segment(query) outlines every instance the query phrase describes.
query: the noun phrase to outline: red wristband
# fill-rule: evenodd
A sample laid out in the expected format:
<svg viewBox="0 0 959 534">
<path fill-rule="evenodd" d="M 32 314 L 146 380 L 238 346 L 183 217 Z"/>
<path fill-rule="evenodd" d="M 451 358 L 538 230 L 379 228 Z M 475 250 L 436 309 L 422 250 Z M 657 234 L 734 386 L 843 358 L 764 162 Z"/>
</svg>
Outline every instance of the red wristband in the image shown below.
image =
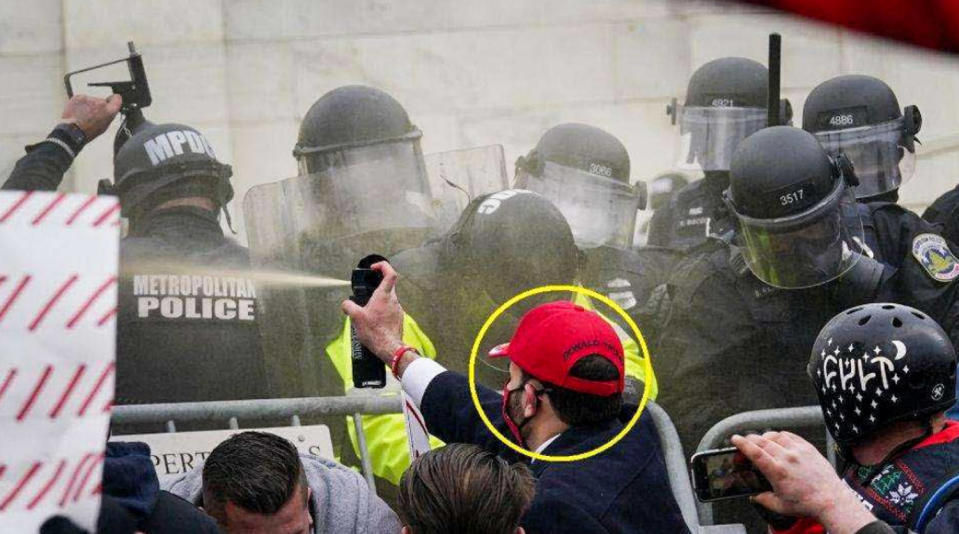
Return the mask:
<svg viewBox="0 0 959 534">
<path fill-rule="evenodd" d="M 413 347 L 406 345 L 401 345 L 395 352 L 390 362 L 390 366 L 392 374 L 395 378 L 400 379 L 398 372 L 399 363 L 402 357 L 409 351 L 417 352 Z"/>
</svg>

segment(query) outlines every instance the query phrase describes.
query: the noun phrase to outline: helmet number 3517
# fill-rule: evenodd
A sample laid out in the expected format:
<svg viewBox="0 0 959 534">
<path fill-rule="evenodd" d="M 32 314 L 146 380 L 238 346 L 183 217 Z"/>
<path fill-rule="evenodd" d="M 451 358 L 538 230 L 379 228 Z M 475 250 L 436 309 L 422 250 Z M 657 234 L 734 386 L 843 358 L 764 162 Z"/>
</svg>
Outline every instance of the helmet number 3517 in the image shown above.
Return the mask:
<svg viewBox="0 0 959 534">
<path fill-rule="evenodd" d="M 799 190 L 785 194 L 780 196 L 780 201 L 781 205 L 786 206 L 801 201 L 803 198 L 803 189 L 799 189 Z"/>
</svg>

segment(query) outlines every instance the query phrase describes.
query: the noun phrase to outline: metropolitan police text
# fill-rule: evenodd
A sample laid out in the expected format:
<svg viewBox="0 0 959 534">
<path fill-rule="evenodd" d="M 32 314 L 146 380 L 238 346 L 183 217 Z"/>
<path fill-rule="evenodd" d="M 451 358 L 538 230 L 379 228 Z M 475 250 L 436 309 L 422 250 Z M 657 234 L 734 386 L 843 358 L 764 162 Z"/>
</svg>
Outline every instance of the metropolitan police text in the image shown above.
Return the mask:
<svg viewBox="0 0 959 534">
<path fill-rule="evenodd" d="M 244 278 L 229 277 L 178 275 L 135 275 L 133 281 L 139 318 L 158 317 L 169 319 L 184 318 L 253 321 L 255 317 L 255 291 L 252 281 Z"/>
</svg>

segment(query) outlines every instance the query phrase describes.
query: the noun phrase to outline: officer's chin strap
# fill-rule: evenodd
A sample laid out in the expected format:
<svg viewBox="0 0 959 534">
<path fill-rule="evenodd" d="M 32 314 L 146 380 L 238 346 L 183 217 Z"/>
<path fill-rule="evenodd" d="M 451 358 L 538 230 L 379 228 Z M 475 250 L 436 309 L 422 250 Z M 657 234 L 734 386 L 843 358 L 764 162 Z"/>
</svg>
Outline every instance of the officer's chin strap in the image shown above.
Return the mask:
<svg viewBox="0 0 959 534">
<path fill-rule="evenodd" d="M 222 211 L 225 216 L 227 223 L 228 227 L 233 234 L 237 236 L 237 231 L 233 228 L 231 215 L 227 207 L 227 203 L 224 203 L 221 208 Z"/>
</svg>

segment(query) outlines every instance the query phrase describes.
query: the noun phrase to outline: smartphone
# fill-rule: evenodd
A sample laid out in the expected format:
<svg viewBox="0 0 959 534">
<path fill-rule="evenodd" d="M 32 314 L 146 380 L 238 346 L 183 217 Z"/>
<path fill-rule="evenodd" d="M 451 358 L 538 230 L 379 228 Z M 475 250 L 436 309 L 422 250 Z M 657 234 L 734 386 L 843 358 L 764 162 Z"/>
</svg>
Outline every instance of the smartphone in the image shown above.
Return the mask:
<svg viewBox="0 0 959 534">
<path fill-rule="evenodd" d="M 360 343 L 355 334 L 355 329 L 351 326 L 352 373 L 354 388 L 383 388 L 386 383 L 386 366 L 372 352 Z M 351 278 L 351 283 L 353 294 L 350 299 L 361 306 L 365 306 L 378 286 L 382 281 L 382 275 L 369 267 L 375 263 L 386 259 L 382 256 L 373 254 L 362 259 L 352 273 Z"/>
<path fill-rule="evenodd" d="M 696 454 L 691 458 L 693 487 L 697 497 L 701 502 L 706 502 L 750 496 L 772 490 L 770 484 L 760 471 L 735 447 L 704 451 Z"/>
</svg>

